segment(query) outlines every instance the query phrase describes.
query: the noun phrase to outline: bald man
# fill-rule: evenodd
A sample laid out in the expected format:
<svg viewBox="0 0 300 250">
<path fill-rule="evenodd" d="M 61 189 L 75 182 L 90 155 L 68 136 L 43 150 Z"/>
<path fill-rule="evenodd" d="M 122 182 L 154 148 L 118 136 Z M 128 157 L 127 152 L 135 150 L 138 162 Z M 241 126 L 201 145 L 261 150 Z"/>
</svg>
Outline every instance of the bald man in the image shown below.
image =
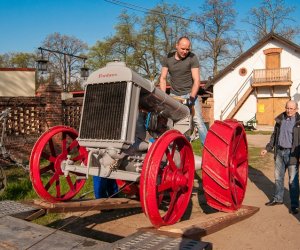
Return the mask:
<svg viewBox="0 0 300 250">
<path fill-rule="evenodd" d="M 260 152 L 263 157 L 267 152 L 271 152 L 274 148 L 275 172 L 275 189 L 273 199 L 265 204 L 266 206 L 283 205 L 284 187 L 284 178 L 286 169 L 288 170 L 289 178 L 290 207 L 290 212 L 297 215 L 299 206 L 299 166 L 300 144 L 300 116 L 298 112 L 298 104 L 294 101 L 288 101 L 285 107 L 285 111 L 275 118 L 276 123 L 269 143 L 267 144 L 265 149 Z"/>
<path fill-rule="evenodd" d="M 204 144 L 207 132 L 207 129 L 203 121 L 201 113 L 201 108 L 200 103 L 198 99 L 198 92 L 200 85 L 200 69 L 199 62 L 195 54 L 191 52 L 191 43 L 188 37 L 182 37 L 177 40 L 176 46 L 176 51 L 168 54 L 168 56 L 163 59 L 162 63 L 162 67 L 160 79 L 160 86 L 161 90 L 166 91 L 168 72 L 170 76 L 171 96 L 178 96 L 182 98 L 187 100 L 187 104 L 191 107 L 194 106 L 195 114 L 193 120 L 194 124 L 196 125 L 201 143 Z"/>
</svg>

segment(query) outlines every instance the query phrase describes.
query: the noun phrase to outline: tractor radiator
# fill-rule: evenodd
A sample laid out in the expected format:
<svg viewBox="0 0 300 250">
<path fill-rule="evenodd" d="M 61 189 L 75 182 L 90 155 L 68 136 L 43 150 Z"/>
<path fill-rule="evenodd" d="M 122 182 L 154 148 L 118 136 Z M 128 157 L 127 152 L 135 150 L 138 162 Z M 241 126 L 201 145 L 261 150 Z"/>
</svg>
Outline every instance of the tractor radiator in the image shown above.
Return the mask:
<svg viewBox="0 0 300 250">
<path fill-rule="evenodd" d="M 135 126 L 135 120 L 137 116 L 137 107 L 139 98 L 140 88 L 139 88 L 131 82 L 127 82 L 122 82 L 110 83 L 90 84 L 86 86 L 85 94 L 80 125 L 78 142 L 83 146 L 102 147 L 112 146 L 115 147 L 122 147 L 124 142 L 130 144 L 134 142 Z"/>
</svg>

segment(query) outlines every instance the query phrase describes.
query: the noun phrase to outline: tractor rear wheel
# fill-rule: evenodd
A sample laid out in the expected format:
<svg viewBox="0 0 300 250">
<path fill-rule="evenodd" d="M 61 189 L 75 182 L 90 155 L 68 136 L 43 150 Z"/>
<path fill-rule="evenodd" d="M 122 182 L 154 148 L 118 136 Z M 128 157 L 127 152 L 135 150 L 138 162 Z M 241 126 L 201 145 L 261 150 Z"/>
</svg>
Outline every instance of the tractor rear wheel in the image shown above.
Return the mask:
<svg viewBox="0 0 300 250">
<path fill-rule="evenodd" d="M 243 201 L 246 189 L 248 174 L 248 149 L 245 131 L 241 124 L 234 120 L 226 120 L 224 121 L 216 121 L 209 129 L 205 142 L 202 157 L 202 175 L 203 187 L 207 203 L 212 207 L 220 211 L 231 212 L 240 208 Z"/>
</svg>

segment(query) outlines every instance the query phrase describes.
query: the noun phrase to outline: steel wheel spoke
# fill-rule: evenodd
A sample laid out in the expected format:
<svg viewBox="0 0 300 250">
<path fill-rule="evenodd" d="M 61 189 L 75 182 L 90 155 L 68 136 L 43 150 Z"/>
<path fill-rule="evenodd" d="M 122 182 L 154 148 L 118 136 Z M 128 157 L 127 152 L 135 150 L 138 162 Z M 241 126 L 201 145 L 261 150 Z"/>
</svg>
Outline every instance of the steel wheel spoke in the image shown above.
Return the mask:
<svg viewBox="0 0 300 250">
<path fill-rule="evenodd" d="M 50 179 L 45 186 L 45 189 L 48 190 L 49 190 L 49 189 L 53 184 L 55 182 L 59 179 L 59 177 L 55 172 L 54 174 Z"/>
<path fill-rule="evenodd" d="M 169 182 L 166 181 L 164 182 L 163 183 L 158 185 L 157 190 L 159 193 L 164 192 L 166 190 L 171 189 L 172 185 L 172 184 L 169 180 Z"/>
<path fill-rule="evenodd" d="M 61 144 L 62 148 L 62 153 L 67 153 L 68 152 L 67 149 L 67 143 L 66 139 L 67 135 L 64 131 L 62 134 L 62 140 Z"/>
<path fill-rule="evenodd" d="M 55 185 L 56 189 L 56 197 L 61 197 L 61 195 L 60 182 L 59 177 L 56 181 L 56 187 Z"/>
<path fill-rule="evenodd" d="M 248 159 L 247 155 L 243 155 L 245 156 L 239 156 L 241 157 L 236 160 L 237 164 L 237 167 L 241 166 L 242 164 L 248 161 Z"/>
<path fill-rule="evenodd" d="M 241 189 L 245 189 L 246 184 L 245 183 L 245 182 L 242 177 L 241 177 L 237 171 L 236 170 L 233 176 L 235 181 L 236 179 L 236 183 L 240 184 L 238 185 Z"/>
<path fill-rule="evenodd" d="M 186 155 L 186 151 L 184 147 L 181 151 L 181 165 L 180 169 L 183 174 L 186 174 L 184 173 L 188 172 L 189 168 L 189 164 L 187 164 Z"/>
<path fill-rule="evenodd" d="M 174 156 L 176 149 L 176 145 L 174 142 L 172 146 L 171 155 L 172 158 L 173 160 Z"/>
<path fill-rule="evenodd" d="M 177 196 L 178 192 L 174 192 L 171 196 L 171 200 L 169 206 L 168 211 L 164 217 L 165 222 L 166 221 L 170 220 L 170 218 L 173 213 L 177 199 Z"/>
<path fill-rule="evenodd" d="M 47 153 L 43 151 L 42 154 L 42 158 L 49 161 L 54 163 L 56 159 L 56 156 L 47 154 Z"/>
<path fill-rule="evenodd" d="M 73 140 L 69 146 L 68 146 L 67 150 L 68 154 L 70 151 L 73 151 L 71 150 L 77 147 L 79 146 L 77 145 L 79 145 L 77 140 Z"/>
<path fill-rule="evenodd" d="M 67 176 L 66 179 L 68 184 L 70 188 L 71 191 L 72 189 L 72 191 L 76 190 L 75 186 L 73 184 L 70 176 Z"/>
<path fill-rule="evenodd" d="M 172 171 L 175 171 L 177 168 L 174 161 L 172 156 L 171 155 L 168 148 L 167 150 L 166 148 L 166 153 L 168 161 L 168 163 Z"/>
<path fill-rule="evenodd" d="M 49 140 L 49 146 L 51 154 L 51 155 L 55 157 L 56 155 L 56 153 L 54 145 L 52 138 Z"/>
<path fill-rule="evenodd" d="M 238 136 L 238 140 L 236 144 L 235 143 L 235 147 L 233 151 L 233 155 L 235 155 L 237 151 L 237 150 L 239 147 L 239 145 L 242 139 L 243 138 L 241 134 L 239 135 Z M 233 141 L 236 141 L 236 137 L 235 140 Z"/>
<path fill-rule="evenodd" d="M 53 171 L 54 173 L 54 168 L 52 164 L 51 164 L 47 165 L 47 166 L 40 169 L 40 173 L 41 175 L 47 172 Z"/>
</svg>

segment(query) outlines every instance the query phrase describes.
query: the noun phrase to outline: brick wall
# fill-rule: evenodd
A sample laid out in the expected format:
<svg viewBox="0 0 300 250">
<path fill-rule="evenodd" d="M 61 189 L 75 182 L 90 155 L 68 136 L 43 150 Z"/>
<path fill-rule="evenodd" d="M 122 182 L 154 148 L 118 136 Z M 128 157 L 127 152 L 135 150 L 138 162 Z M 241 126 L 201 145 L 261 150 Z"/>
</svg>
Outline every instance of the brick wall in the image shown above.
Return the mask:
<svg viewBox="0 0 300 250">
<path fill-rule="evenodd" d="M 75 130 L 79 130 L 80 121 L 82 105 L 83 103 L 83 98 L 81 97 L 78 97 L 74 98 L 65 100 L 62 102 L 63 112 L 62 111 L 63 117 L 63 124 L 71 127 L 77 129 Z"/>
</svg>

